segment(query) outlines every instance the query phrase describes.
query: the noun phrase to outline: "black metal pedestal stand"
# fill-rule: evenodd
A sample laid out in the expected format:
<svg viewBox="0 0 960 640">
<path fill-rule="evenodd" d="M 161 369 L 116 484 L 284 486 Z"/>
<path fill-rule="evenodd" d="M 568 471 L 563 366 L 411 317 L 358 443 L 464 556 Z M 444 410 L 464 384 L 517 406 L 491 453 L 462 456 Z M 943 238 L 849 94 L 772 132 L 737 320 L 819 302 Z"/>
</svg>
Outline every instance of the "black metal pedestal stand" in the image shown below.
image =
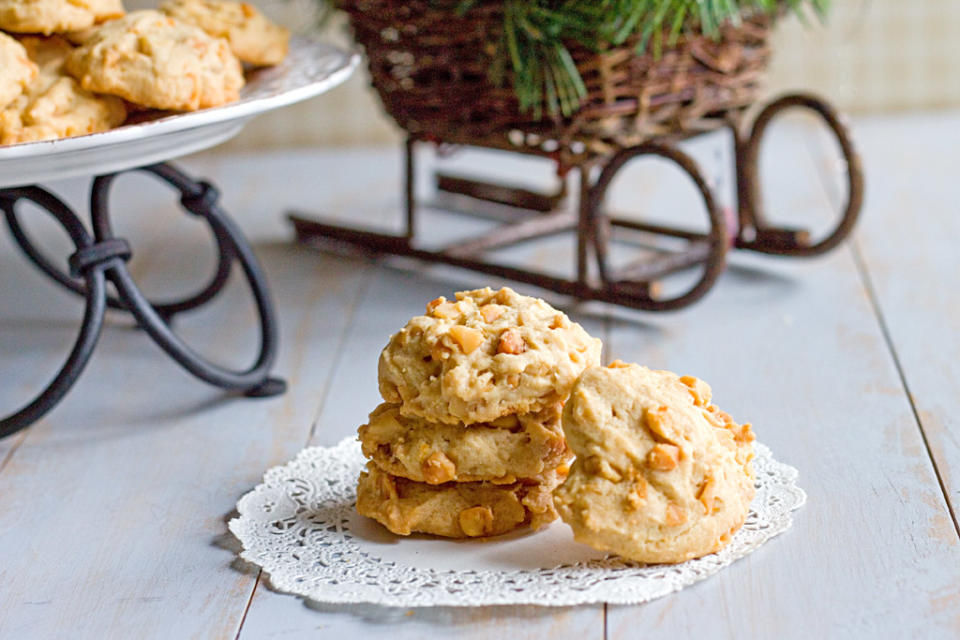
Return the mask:
<svg viewBox="0 0 960 640">
<path fill-rule="evenodd" d="M 108 207 L 110 187 L 118 173 L 97 177 L 92 184 L 90 210 L 93 234 L 89 232 L 75 212 L 56 196 L 37 186 L 0 189 L 0 206 L 13 237 L 28 259 L 54 281 L 85 299 L 86 306 L 79 334 L 65 363 L 55 377 L 39 395 L 17 412 L 0 420 L 0 439 L 15 433 L 37 421 L 58 404 L 74 384 L 88 362 L 100 336 L 107 308 L 126 311 L 134 317 L 138 325 L 172 358 L 196 377 L 215 386 L 252 397 L 265 397 L 284 393 L 285 381 L 268 376 L 276 358 L 278 335 L 276 314 L 264 276 L 251 248 L 239 229 L 219 206 L 217 190 L 209 183 L 195 181 L 171 165 L 160 164 L 136 169 L 152 174 L 180 191 L 182 208 L 187 212 L 203 219 L 210 225 L 218 250 L 218 264 L 215 275 L 203 289 L 185 299 L 165 304 L 152 304 L 136 286 L 125 264 L 133 252 L 126 240 L 113 236 Z M 239 263 L 248 281 L 257 306 L 260 328 L 260 348 L 255 363 L 247 370 L 233 371 L 207 361 L 171 331 L 170 324 L 175 315 L 198 308 L 213 299 L 227 283 L 235 260 Z M 64 273 L 39 251 L 26 234 L 17 215 L 17 204 L 31 201 L 48 212 L 68 233 L 76 249 L 69 259 L 69 273 Z M 118 296 L 108 295 L 107 280 L 114 284 Z"/>
</svg>

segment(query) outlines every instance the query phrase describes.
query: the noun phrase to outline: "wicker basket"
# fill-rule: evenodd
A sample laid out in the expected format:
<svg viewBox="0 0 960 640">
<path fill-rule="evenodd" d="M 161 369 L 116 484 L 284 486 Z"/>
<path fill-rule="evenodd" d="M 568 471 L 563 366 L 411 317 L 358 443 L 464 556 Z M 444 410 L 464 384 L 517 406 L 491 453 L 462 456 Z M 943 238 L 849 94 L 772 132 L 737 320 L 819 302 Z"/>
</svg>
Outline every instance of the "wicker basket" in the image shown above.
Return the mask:
<svg viewBox="0 0 960 640">
<path fill-rule="evenodd" d="M 339 6 L 348 13 L 357 41 L 365 48 L 374 85 L 388 113 L 410 134 L 420 139 L 509 147 L 536 146 L 569 166 L 579 156 L 603 155 L 659 137 L 684 137 L 726 125 L 732 112 L 742 111 L 756 101 L 770 55 L 767 42 L 772 20 L 766 16 L 745 16 L 739 25 L 724 27 L 718 39 L 686 34 L 658 56 L 637 54 L 634 40 L 598 53 L 574 44 L 569 47 L 589 93 L 573 117 L 535 119 L 521 112 L 509 81 L 499 88 L 488 79 L 492 53 L 502 31 L 504 3 L 492 0 L 482 3 L 463 16 L 435 0 L 340 0 Z"/>
</svg>

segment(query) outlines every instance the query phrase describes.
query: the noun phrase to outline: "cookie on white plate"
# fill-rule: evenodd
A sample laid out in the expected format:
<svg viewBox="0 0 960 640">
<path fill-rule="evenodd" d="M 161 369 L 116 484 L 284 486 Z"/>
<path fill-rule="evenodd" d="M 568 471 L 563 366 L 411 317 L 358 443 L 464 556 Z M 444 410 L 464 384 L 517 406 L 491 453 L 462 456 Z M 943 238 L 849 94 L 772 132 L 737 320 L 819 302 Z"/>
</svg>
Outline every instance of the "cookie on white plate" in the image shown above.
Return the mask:
<svg viewBox="0 0 960 640">
<path fill-rule="evenodd" d="M 0 29 L 10 32 L 47 35 L 85 29 L 95 24 L 121 17 L 125 12 L 121 0 L 0 0 Z"/>
<path fill-rule="evenodd" d="M 160 5 L 160 11 L 184 22 L 198 26 L 211 36 L 222 38 L 228 41 L 233 52 L 241 61 L 257 66 L 271 66 L 281 63 L 288 53 L 290 34 L 288 30 L 272 22 L 250 3 L 227 0 L 167 0 Z"/>
<path fill-rule="evenodd" d="M 190 111 L 222 105 L 237 100 L 244 81 L 241 65 L 225 40 L 211 37 L 198 27 L 180 21 L 156 11 L 146 10 L 131 13 L 122 18 L 106 23 L 84 38 L 82 45 L 73 51 L 67 61 L 67 70 L 89 91 L 118 96 L 136 104 L 157 109 Z"/>
<path fill-rule="evenodd" d="M 20 42 L 5 34 L 0 32 L 0 83 L 0 110 L 20 96 L 29 84 L 37 75 L 38 69 L 35 63 L 30 60 L 27 52 Z"/>
<path fill-rule="evenodd" d="M 79 136 L 106 131 L 122 124 L 128 114 L 122 99 L 112 96 L 98 95 L 82 88 L 75 79 L 64 72 L 64 64 L 72 49 L 71 45 L 59 36 L 28 36 L 21 38 L 22 45 L 39 71 L 30 82 L 23 93 L 0 111 L 0 144 L 6 145 Z"/>
</svg>

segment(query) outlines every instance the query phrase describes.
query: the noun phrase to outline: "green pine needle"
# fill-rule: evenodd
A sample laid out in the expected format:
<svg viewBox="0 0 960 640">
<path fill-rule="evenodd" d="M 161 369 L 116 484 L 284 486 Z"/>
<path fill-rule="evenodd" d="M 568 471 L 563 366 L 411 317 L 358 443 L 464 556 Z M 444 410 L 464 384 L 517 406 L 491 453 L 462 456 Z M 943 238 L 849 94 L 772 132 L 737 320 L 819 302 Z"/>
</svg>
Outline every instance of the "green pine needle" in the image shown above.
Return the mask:
<svg viewBox="0 0 960 640">
<path fill-rule="evenodd" d="M 504 35 L 497 50 L 491 78 L 500 85 L 504 82 L 505 58 L 509 59 L 513 85 L 522 112 L 540 120 L 544 110 L 552 116 L 571 116 L 578 108 L 587 91 L 566 44 L 576 43 L 598 51 L 609 46 L 618 46 L 634 35 L 640 35 L 639 48 L 660 55 L 663 45 L 673 43 L 685 29 L 692 26 L 708 36 L 717 36 L 725 23 L 739 24 L 743 12 L 757 11 L 773 14 L 785 8 L 803 16 L 804 7 L 809 6 L 821 17 L 826 13 L 830 0 L 600 0 L 589 2 L 578 0 L 504 0 Z M 462 0 L 457 9 L 464 15 L 483 0 Z M 663 42 L 665 32 L 670 40 Z"/>
</svg>

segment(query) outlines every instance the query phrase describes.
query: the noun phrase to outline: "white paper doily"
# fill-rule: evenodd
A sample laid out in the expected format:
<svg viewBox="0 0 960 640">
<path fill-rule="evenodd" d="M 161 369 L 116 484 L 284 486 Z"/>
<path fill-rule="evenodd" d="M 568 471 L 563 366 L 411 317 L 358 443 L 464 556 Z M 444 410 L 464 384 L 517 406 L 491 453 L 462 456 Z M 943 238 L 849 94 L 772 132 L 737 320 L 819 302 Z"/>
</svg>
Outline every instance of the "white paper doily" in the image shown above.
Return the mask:
<svg viewBox="0 0 960 640">
<path fill-rule="evenodd" d="M 355 511 L 356 480 L 365 463 L 357 440 L 350 438 L 331 448 L 317 447 L 305 449 L 291 463 L 268 470 L 261 485 L 238 501 L 239 517 L 230 521 L 229 529 L 243 544 L 242 558 L 265 569 L 274 588 L 323 603 L 368 603 L 400 607 L 529 604 L 561 606 L 599 602 L 637 604 L 674 592 L 709 576 L 752 551 L 791 526 L 791 512 L 804 504 L 807 495 L 796 485 L 797 469 L 774 460 L 768 447 L 756 444 L 757 494 L 745 524 L 727 547 L 718 553 L 676 565 L 641 565 L 607 555 L 575 542 L 569 528 L 558 520 L 539 532 L 520 532 L 483 540 L 449 541 L 425 536 L 397 537 Z"/>
</svg>

